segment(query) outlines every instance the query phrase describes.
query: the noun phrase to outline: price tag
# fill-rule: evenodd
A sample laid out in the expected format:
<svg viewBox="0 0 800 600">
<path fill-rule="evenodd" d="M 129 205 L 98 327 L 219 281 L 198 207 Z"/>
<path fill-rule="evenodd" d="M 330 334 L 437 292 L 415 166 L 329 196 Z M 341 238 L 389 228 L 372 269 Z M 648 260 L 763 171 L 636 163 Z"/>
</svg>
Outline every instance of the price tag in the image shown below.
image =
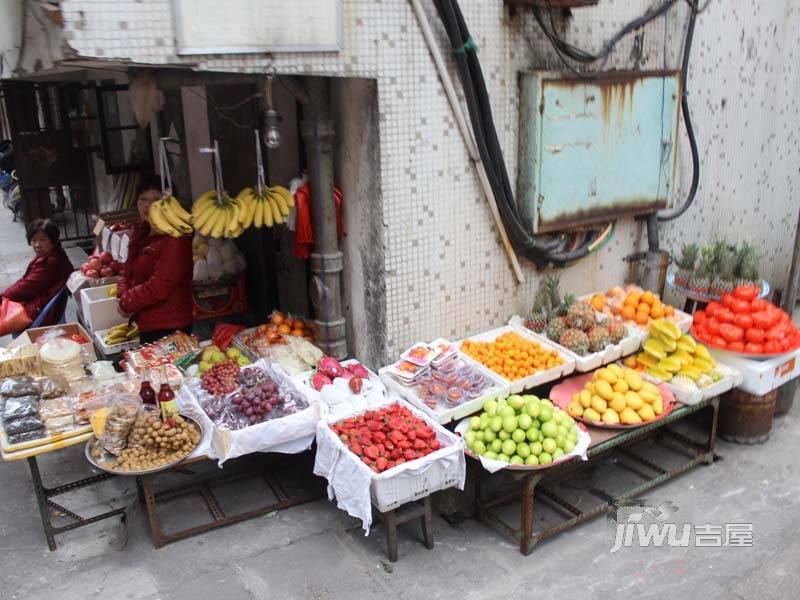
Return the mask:
<svg viewBox="0 0 800 600">
<path fill-rule="evenodd" d="M 796 363 L 796 356 L 785 363 L 775 368 L 775 376 L 778 378 L 782 377 L 790 373 L 795 369 Z"/>
<path fill-rule="evenodd" d="M 93 233 L 97 237 L 102 231 L 105 226 L 105 222 L 102 218 L 98 218 L 94 228 Z"/>
</svg>

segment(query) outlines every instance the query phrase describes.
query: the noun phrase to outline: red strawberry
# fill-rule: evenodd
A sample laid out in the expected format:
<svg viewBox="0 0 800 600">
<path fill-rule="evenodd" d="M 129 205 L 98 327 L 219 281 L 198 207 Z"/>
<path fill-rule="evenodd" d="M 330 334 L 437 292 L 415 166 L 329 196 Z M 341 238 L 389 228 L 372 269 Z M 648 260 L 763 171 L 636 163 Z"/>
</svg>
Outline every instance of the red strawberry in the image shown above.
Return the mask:
<svg viewBox="0 0 800 600">
<path fill-rule="evenodd" d="M 428 446 L 424 440 L 418 438 L 414 440 L 413 448 L 416 450 L 423 450 L 427 449 Z"/>
<path fill-rule="evenodd" d="M 379 458 L 379 449 L 375 446 L 369 446 L 364 449 L 364 455 L 369 458 L 373 460 Z"/>
<path fill-rule="evenodd" d="M 388 462 L 389 462 L 386 458 L 382 457 L 379 457 L 376 462 L 376 465 L 379 471 L 384 471 L 387 467 Z"/>
<path fill-rule="evenodd" d="M 417 458 L 417 453 L 410 449 L 408 449 L 404 451 L 403 456 L 406 460 L 413 460 Z"/>
</svg>

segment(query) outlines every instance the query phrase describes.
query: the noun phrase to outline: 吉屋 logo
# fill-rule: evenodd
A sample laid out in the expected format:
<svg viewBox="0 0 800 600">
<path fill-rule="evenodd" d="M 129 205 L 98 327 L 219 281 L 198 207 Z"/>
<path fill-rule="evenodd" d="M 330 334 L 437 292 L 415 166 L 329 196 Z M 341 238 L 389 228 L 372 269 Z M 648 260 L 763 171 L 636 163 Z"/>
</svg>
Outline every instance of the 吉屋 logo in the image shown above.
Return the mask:
<svg viewBox="0 0 800 600">
<path fill-rule="evenodd" d="M 608 520 L 615 528 L 615 539 L 610 552 L 614 553 L 624 547 L 645 547 L 652 546 L 687 547 L 691 545 L 698 547 L 751 547 L 753 543 L 753 527 L 751 523 L 729 523 L 722 525 L 684 523 L 680 526 L 669 521 L 680 508 L 668 499 L 657 506 L 643 499 L 621 499 L 610 501 L 608 509 Z"/>
</svg>

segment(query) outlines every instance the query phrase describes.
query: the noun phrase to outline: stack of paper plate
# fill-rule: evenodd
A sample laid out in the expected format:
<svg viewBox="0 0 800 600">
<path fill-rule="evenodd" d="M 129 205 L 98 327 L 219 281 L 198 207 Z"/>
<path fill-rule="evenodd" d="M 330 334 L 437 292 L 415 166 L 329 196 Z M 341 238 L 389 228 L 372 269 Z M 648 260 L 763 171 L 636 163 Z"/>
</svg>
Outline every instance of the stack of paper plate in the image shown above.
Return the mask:
<svg viewBox="0 0 800 600">
<path fill-rule="evenodd" d="M 80 344 L 68 339 L 56 339 L 43 345 L 40 350 L 40 359 L 44 375 L 62 377 L 71 382 L 82 379 L 86 376 L 83 366 L 82 350 Z"/>
</svg>

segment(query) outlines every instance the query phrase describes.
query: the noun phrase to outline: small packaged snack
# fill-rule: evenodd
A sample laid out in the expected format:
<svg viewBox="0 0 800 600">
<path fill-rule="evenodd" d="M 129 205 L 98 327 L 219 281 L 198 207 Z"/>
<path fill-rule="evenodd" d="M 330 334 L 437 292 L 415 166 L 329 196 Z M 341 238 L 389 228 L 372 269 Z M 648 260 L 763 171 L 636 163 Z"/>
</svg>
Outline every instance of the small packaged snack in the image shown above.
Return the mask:
<svg viewBox="0 0 800 600">
<path fill-rule="evenodd" d="M 17 444 L 35 439 L 43 438 L 46 434 L 46 430 L 43 428 L 38 428 L 27 431 L 8 435 L 8 440 L 10 444 Z"/>
<path fill-rule="evenodd" d="M 38 396 L 22 396 L 24 397 L 12 398 L 7 399 L 3 411 L 2 416 L 4 423 L 23 418 L 38 415 Z"/>
<path fill-rule="evenodd" d="M 61 397 L 68 393 L 69 389 L 69 384 L 65 379 L 58 377 L 44 377 L 36 379 L 35 383 L 39 391 L 39 396 L 43 399 L 49 399 Z"/>
<path fill-rule="evenodd" d="M 27 376 L 6 378 L 0 386 L 0 394 L 4 397 L 16 397 L 38 395 L 39 391 L 32 378 Z"/>
<path fill-rule="evenodd" d="M 400 360 L 386 368 L 387 372 L 405 382 L 409 382 L 413 381 L 418 377 L 428 371 L 429 367 L 422 367 L 410 362 L 404 360 Z"/>
<path fill-rule="evenodd" d="M 39 429 L 44 429 L 44 425 L 38 415 L 32 415 L 8 421 L 4 425 L 5 431 L 8 436 L 19 434 Z"/>
<path fill-rule="evenodd" d="M 103 433 L 99 440 L 101 444 L 108 452 L 117 456 L 126 448 L 128 435 L 142 407 L 141 400 L 136 396 L 126 394 L 117 396 L 112 403 L 104 425 Z"/>
<path fill-rule="evenodd" d="M 441 353 L 442 349 L 438 347 L 433 347 L 423 343 L 419 343 L 414 345 L 403 353 L 401 356 L 402 359 L 415 365 L 422 367 L 426 367 Z"/>
</svg>

